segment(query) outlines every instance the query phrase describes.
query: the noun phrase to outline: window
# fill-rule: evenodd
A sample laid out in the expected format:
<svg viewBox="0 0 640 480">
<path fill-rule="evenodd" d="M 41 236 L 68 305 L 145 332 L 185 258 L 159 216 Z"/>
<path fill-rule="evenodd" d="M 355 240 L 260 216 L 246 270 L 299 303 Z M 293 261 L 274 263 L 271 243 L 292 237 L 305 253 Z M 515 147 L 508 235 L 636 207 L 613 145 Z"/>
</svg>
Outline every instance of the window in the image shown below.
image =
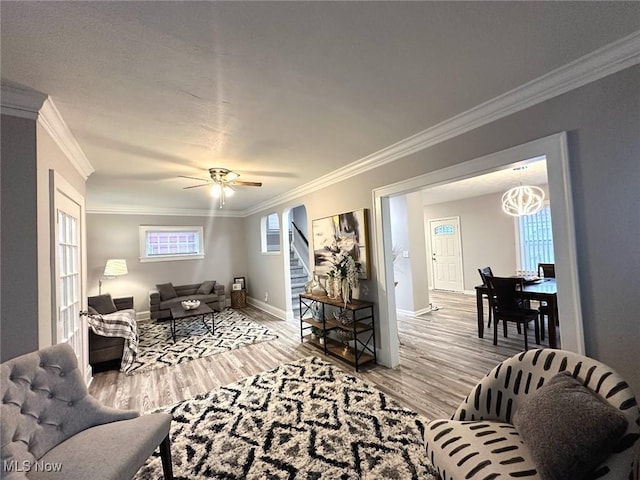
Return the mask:
<svg viewBox="0 0 640 480">
<path fill-rule="evenodd" d="M 455 227 L 452 225 L 442 225 L 435 227 L 434 232 L 435 235 L 451 235 L 455 233 Z"/>
<path fill-rule="evenodd" d="M 278 217 L 276 213 L 273 213 L 266 216 L 261 219 L 261 251 L 264 253 L 270 252 L 272 253 L 280 251 L 280 226 Z"/>
<path fill-rule="evenodd" d="M 537 273 L 537 269 L 538 263 L 554 263 L 553 237 L 552 233 L 551 212 L 548 203 L 538 212 L 534 214 L 518 217 L 517 222 L 517 232 L 520 250 L 518 258 L 519 264 L 519 270 Z"/>
<path fill-rule="evenodd" d="M 140 240 L 140 262 L 162 261 L 200 259 L 204 258 L 203 227 L 199 226 L 140 226 L 139 232 Z"/>
</svg>

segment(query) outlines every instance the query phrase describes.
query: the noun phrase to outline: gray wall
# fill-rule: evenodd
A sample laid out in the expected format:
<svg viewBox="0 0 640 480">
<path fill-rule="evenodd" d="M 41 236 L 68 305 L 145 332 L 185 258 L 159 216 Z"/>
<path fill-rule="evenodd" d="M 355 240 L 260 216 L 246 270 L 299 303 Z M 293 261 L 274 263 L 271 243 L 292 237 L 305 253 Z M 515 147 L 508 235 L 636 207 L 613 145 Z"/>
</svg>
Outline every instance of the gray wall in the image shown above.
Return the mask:
<svg viewBox="0 0 640 480">
<path fill-rule="evenodd" d="M 405 195 L 390 198 L 390 202 L 392 245 L 397 256 L 394 260 L 394 280 L 397 284 L 395 290 L 396 308 L 403 311 L 410 312 L 414 311 L 413 304 L 412 271 L 412 265 L 411 258 L 402 256 L 402 251 L 410 252 L 409 230 L 409 226 L 407 206 L 407 199 Z"/>
<path fill-rule="evenodd" d="M 5 360 L 52 344 L 54 298 L 51 273 L 54 264 L 50 254 L 51 246 L 50 212 L 52 207 L 50 193 L 49 172 L 53 170 L 83 197 L 85 190 L 85 181 L 39 122 L 2 114 L 1 199 L 1 233 L 2 237 L 1 254 L 1 359 Z"/>
<path fill-rule="evenodd" d="M 199 283 L 205 280 L 214 280 L 225 285 L 228 297 L 234 276 L 248 276 L 246 258 L 244 223 L 241 218 L 219 217 L 164 216 L 122 215 L 108 214 L 87 214 L 88 295 L 98 294 L 98 282 L 103 272 L 106 261 L 110 258 L 123 258 L 127 261 L 128 275 L 103 281 L 102 293 L 111 293 L 113 297 L 126 296 L 134 296 L 134 305 L 138 313 L 149 311 L 149 290 L 155 288 L 156 284 L 171 282 L 175 285 Z M 182 226 L 204 226 L 206 259 L 140 263 L 139 230 L 140 225 Z M 251 290 L 251 278 L 247 278 L 247 287 Z"/>
<path fill-rule="evenodd" d="M 420 192 L 415 192 L 405 195 L 407 203 L 408 215 L 408 232 L 410 249 L 409 252 L 409 260 L 411 265 L 413 296 L 413 312 L 417 314 L 422 313 L 428 309 L 430 304 L 429 294 L 428 271 L 427 264 L 430 265 L 431 259 L 430 255 L 427 255 L 427 242 L 425 235 L 422 206 L 422 196 Z"/>
<path fill-rule="evenodd" d="M 640 145 L 638 133 L 640 129 L 640 66 L 635 66 L 407 157 L 295 199 L 292 204 L 306 204 L 309 221 L 339 212 L 372 207 L 372 189 L 387 185 L 563 131 L 568 131 L 582 308 L 587 354 L 613 367 L 628 380 L 636 392 L 640 391 L 640 349 L 637 342 L 640 337 L 640 313 L 638 267 L 640 263 L 640 202 L 638 186 L 640 182 Z M 259 243 L 249 240 L 248 247 L 249 268 L 254 282 L 262 288 L 283 283 L 282 262 L 259 255 Z M 375 287 L 376 264 L 372 256 L 373 280 L 364 283 L 360 298 L 377 301 Z M 246 217 L 247 231 L 250 238 L 259 232 L 259 220 L 265 211 Z M 270 297 L 279 308 L 284 308 L 284 293 L 281 297 Z"/>
<path fill-rule="evenodd" d="M 2 125 L 0 171 L 0 220 L 1 252 L 0 256 L 1 268 L 0 326 L 1 348 L 0 357 L 1 361 L 38 349 L 38 313 L 37 216 L 37 190 L 36 121 L 2 114 L 1 119 Z"/>
</svg>

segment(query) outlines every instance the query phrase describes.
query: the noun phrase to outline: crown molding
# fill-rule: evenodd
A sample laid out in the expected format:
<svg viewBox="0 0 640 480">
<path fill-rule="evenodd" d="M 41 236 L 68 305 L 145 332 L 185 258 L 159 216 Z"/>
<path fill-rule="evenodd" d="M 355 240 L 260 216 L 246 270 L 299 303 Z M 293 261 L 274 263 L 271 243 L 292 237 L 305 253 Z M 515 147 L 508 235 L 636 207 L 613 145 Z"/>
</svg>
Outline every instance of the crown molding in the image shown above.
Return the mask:
<svg viewBox="0 0 640 480">
<path fill-rule="evenodd" d="M 1 106 L 3 114 L 36 120 L 51 137 L 80 175 L 86 180 L 95 170 L 87 158 L 52 100 L 48 95 L 32 90 L 26 90 L 2 84 Z"/>
<path fill-rule="evenodd" d="M 0 94 L 1 114 L 36 120 L 38 117 L 40 109 L 47 98 L 47 95 L 33 90 L 28 90 L 22 89 L 8 85 L 2 84 L 0 87 Z"/>
<path fill-rule="evenodd" d="M 95 170 L 89 161 L 50 97 L 47 97 L 42 106 L 38 120 L 39 124 L 43 127 L 62 151 L 82 177 L 86 180 Z"/>
<path fill-rule="evenodd" d="M 290 201 L 305 195 L 420 151 L 570 91 L 640 63 L 640 30 L 622 38 L 516 88 L 407 138 L 362 158 L 315 180 L 246 210 L 242 211 L 242 216 L 248 216 Z"/>
<path fill-rule="evenodd" d="M 239 218 L 243 217 L 242 212 L 216 209 L 197 209 L 175 208 L 134 207 L 117 205 L 101 205 L 93 207 L 86 207 L 86 214 L 103 214 L 107 215 L 111 214 L 124 215 L 164 216 L 181 216 L 204 217 L 220 217 Z"/>
</svg>

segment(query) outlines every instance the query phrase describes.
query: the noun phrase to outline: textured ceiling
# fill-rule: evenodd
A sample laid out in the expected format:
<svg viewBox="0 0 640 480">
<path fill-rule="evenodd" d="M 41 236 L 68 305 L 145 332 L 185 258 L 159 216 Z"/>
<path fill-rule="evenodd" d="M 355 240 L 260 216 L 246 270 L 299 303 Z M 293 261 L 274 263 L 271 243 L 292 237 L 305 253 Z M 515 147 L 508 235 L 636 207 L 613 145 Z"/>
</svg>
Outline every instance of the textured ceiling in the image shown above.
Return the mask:
<svg viewBox="0 0 640 480">
<path fill-rule="evenodd" d="M 178 175 L 205 176 L 209 167 L 226 167 L 241 173 L 241 180 L 264 182 L 261 188 L 243 188 L 226 204 L 226 210 L 242 211 L 353 162 L 523 84 L 640 28 L 639 2 L 109 2 L 2 2 L 1 8 L 1 70 L 3 83 L 49 93 L 95 170 L 87 182 L 87 207 L 185 208 L 206 209 L 212 204 L 205 189 L 182 190 L 191 183 Z"/>
</svg>

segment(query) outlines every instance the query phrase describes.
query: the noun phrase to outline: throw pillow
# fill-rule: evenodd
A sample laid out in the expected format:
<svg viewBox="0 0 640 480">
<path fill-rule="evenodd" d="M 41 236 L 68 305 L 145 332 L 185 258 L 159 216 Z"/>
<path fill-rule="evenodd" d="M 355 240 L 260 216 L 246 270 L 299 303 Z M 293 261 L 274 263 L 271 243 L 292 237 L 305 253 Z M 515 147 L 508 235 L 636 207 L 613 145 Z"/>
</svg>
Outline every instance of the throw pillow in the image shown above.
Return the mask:
<svg viewBox="0 0 640 480">
<path fill-rule="evenodd" d="M 627 429 L 627 421 L 623 413 L 605 401 L 601 397 L 565 371 L 554 376 L 519 407 L 514 416 L 513 422 L 522 439 L 530 450 L 540 476 L 546 480 L 581 479 L 606 459 Z"/>
<path fill-rule="evenodd" d="M 95 316 L 100 315 L 98 311 L 94 308 L 92 306 L 88 306 L 88 313 L 91 315 Z"/>
<path fill-rule="evenodd" d="M 170 283 L 160 284 L 156 285 L 157 288 L 160 294 L 161 300 L 163 301 L 175 298 L 178 296 L 173 285 L 169 282 Z"/>
<path fill-rule="evenodd" d="M 200 294 L 207 295 L 211 293 L 214 288 L 216 282 L 214 281 L 204 281 L 200 286 L 197 291 L 196 294 Z"/>
<path fill-rule="evenodd" d="M 94 296 L 89 298 L 88 301 L 89 307 L 92 307 L 97 313 L 102 314 L 107 314 L 112 313 L 117 311 L 117 309 L 110 294 L 104 294 L 102 295 Z"/>
</svg>

